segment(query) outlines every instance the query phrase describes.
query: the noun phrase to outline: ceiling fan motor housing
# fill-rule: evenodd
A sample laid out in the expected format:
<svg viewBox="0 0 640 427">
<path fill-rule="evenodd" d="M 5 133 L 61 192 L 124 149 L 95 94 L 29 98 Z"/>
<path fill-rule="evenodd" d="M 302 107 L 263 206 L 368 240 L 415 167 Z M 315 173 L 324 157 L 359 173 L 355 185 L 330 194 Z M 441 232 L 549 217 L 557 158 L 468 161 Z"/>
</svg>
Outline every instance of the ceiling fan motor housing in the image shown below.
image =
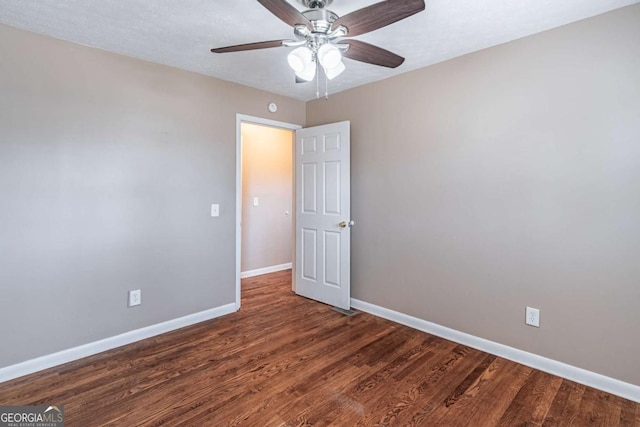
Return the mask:
<svg viewBox="0 0 640 427">
<path fill-rule="evenodd" d="M 326 9 L 311 9 L 301 13 L 312 23 L 312 32 L 315 33 L 328 34 L 331 30 L 332 23 L 338 19 L 338 15 Z"/>
<path fill-rule="evenodd" d="M 333 0 L 299 0 L 302 4 L 311 9 L 320 9 L 324 8 L 332 3 Z"/>
</svg>

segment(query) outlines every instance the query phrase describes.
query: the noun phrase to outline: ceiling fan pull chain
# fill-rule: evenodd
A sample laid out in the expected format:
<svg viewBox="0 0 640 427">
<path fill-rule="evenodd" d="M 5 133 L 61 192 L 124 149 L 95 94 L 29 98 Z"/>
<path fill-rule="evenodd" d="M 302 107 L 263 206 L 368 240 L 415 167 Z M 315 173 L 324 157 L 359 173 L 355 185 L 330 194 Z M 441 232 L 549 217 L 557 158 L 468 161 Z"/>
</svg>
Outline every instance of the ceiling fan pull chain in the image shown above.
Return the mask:
<svg viewBox="0 0 640 427">
<path fill-rule="evenodd" d="M 320 99 L 319 82 L 319 74 L 318 76 L 319 70 L 319 64 L 317 59 L 317 57 L 315 61 L 316 69 L 316 99 Z"/>
<path fill-rule="evenodd" d="M 325 81 L 325 100 L 328 100 L 329 96 L 328 89 L 329 80 L 326 71 L 324 71 Z"/>
</svg>

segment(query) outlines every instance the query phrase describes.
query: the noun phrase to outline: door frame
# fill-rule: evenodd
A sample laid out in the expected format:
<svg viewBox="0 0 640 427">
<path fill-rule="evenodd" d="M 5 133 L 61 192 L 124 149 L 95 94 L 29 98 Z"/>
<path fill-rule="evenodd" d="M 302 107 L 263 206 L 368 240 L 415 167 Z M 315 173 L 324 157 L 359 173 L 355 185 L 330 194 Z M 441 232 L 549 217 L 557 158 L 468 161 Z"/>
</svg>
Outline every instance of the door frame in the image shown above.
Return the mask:
<svg viewBox="0 0 640 427">
<path fill-rule="evenodd" d="M 242 213 L 242 146 L 241 127 L 242 123 L 248 123 L 295 131 L 302 128 L 303 126 L 295 124 L 277 121 L 269 119 L 237 113 L 236 116 L 236 223 L 235 227 L 236 231 L 236 248 L 235 283 L 236 290 L 235 295 L 235 301 L 236 311 L 240 309 L 241 305 L 241 247 L 242 233 L 241 229 Z M 293 241 L 293 252 L 292 256 L 295 257 L 295 235 Z M 293 170 L 293 182 L 295 186 L 295 167 Z M 295 140 L 293 146 L 293 154 L 295 157 Z M 295 191 L 292 197 L 295 207 Z M 292 263 L 296 264 L 293 258 Z"/>
</svg>

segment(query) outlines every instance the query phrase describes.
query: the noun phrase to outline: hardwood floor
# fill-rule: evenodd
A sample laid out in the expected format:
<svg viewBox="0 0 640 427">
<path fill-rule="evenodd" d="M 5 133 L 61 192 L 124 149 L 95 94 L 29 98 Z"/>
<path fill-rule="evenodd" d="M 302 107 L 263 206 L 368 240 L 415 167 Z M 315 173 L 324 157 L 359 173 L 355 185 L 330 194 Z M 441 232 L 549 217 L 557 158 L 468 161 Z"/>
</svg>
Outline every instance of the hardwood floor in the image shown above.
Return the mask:
<svg viewBox="0 0 640 427">
<path fill-rule="evenodd" d="M 294 295 L 291 291 L 290 270 L 243 280 L 243 306 L 240 312 L 166 334 L 12 381 L 0 384 L 0 405 L 64 405 L 67 426 L 135 425 L 206 426 L 304 426 L 311 425 L 362 426 L 385 425 L 446 426 L 640 426 L 640 405 L 500 358 L 363 313 L 346 317 L 321 304 Z"/>
</svg>

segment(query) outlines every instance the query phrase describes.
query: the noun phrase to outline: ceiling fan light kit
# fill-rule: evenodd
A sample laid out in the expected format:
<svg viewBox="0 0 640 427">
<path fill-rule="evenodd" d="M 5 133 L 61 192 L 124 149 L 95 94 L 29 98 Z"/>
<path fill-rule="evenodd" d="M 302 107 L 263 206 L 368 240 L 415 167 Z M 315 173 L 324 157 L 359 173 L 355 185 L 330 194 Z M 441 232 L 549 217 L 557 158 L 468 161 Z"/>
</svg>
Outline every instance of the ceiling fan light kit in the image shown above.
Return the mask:
<svg viewBox="0 0 640 427">
<path fill-rule="evenodd" d="M 312 51 L 305 46 L 299 47 L 290 52 L 287 58 L 290 67 L 297 73 L 302 72 L 307 64 L 313 61 L 313 55 Z"/>
<path fill-rule="evenodd" d="M 315 78 L 317 71 L 317 67 L 315 62 L 313 59 L 313 53 L 309 49 L 304 47 L 299 48 L 307 52 L 306 54 L 301 56 L 305 59 L 301 62 L 302 66 L 300 69 L 294 69 L 296 76 L 305 81 L 311 81 Z"/>
<path fill-rule="evenodd" d="M 396 68 L 404 62 L 404 58 L 386 50 L 362 41 L 343 38 L 349 36 L 356 36 L 376 30 L 413 15 L 425 9 L 424 0 L 387 0 L 376 3 L 340 17 L 326 8 L 334 0 L 297 0 L 309 9 L 301 13 L 285 0 L 256 0 L 277 17 L 292 27 L 296 40 L 280 40 L 245 44 L 212 49 L 213 53 L 225 53 L 284 46 L 296 48 L 287 55 L 287 62 L 296 75 L 296 81 L 313 81 L 317 76 L 321 67 L 327 80 L 332 80 L 346 70 L 346 66 L 343 61 L 343 57 L 362 62 L 392 68 Z M 319 98 L 319 87 L 316 94 Z"/>
<path fill-rule="evenodd" d="M 339 62 L 336 66 L 330 69 L 325 69 L 326 77 L 330 80 L 332 80 L 339 75 L 344 71 L 345 71 L 346 67 L 343 62 Z"/>
<path fill-rule="evenodd" d="M 335 45 L 330 43 L 326 43 L 319 47 L 317 55 L 321 65 L 322 65 L 325 70 L 330 69 L 337 67 L 342 60 L 342 55 L 339 49 Z"/>
</svg>

